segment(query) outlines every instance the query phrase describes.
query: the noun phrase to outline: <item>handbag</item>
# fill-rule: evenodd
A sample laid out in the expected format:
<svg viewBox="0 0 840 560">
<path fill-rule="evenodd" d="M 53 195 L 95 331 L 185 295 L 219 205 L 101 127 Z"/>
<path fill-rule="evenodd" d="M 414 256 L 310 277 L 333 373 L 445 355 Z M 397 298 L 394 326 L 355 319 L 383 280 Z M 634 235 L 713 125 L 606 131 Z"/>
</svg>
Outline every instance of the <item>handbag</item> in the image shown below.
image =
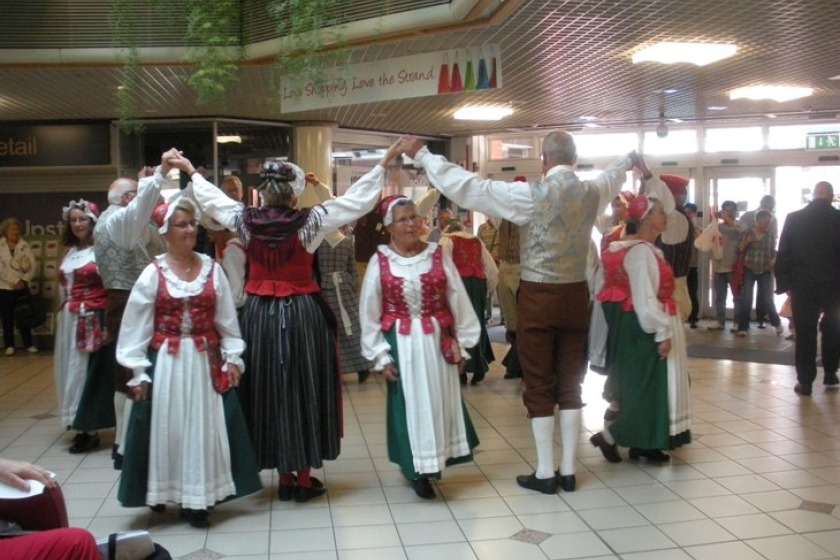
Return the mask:
<svg viewBox="0 0 840 560">
<path fill-rule="evenodd" d="M 104 313 L 101 311 L 86 311 L 79 313 L 76 323 L 76 345 L 79 351 L 84 352 L 94 352 L 100 349 L 105 343 L 107 336 L 107 332 L 103 325 Z"/>
<path fill-rule="evenodd" d="M 18 328 L 27 329 L 37 328 L 46 322 L 46 307 L 42 298 L 31 293 L 28 289 L 26 293 L 17 299 L 15 307 L 15 320 Z"/>
<path fill-rule="evenodd" d="M 167 550 L 152 541 L 150 534 L 144 530 L 113 533 L 96 541 L 102 560 L 171 560 L 172 556 Z"/>
</svg>

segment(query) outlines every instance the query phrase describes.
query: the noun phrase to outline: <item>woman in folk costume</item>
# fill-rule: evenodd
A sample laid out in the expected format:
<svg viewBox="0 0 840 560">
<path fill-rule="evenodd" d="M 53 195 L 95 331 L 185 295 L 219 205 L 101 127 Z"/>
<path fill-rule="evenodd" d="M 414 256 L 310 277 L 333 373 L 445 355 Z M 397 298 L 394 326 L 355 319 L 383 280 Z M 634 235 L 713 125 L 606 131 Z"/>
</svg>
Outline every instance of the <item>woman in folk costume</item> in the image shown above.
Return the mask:
<svg viewBox="0 0 840 560">
<path fill-rule="evenodd" d="M 339 348 L 339 364 L 341 373 L 357 373 L 359 383 L 363 383 L 369 376 L 372 363 L 361 355 L 361 333 L 359 319 L 359 281 L 353 241 L 339 229 L 326 235 L 317 251 L 318 264 L 321 292 L 323 297 L 336 319 Z"/>
<path fill-rule="evenodd" d="M 479 344 L 467 350 L 469 357 L 460 378 L 462 385 L 467 384 L 467 374 L 472 373 L 471 384 L 475 385 L 481 382 L 495 358 L 486 328 L 486 308 L 489 303 L 488 293 L 492 293 L 495 289 L 498 281 L 498 269 L 492 256 L 482 241 L 474 235 L 464 231 L 460 220 L 452 219 L 445 225 L 440 244 L 450 255 L 459 273 L 481 326 L 481 334 Z"/>
<path fill-rule="evenodd" d="M 247 208 L 231 199 L 200 175 L 185 157 L 173 159 L 173 165 L 192 176 L 193 194 L 203 210 L 220 223 L 237 232 L 245 244 L 249 269 L 245 290 L 248 295 L 242 315 L 243 334 L 248 346 L 244 358 L 249 372 L 240 391 L 260 470 L 277 468 L 279 475 L 279 500 L 304 502 L 324 494 L 326 489 L 322 482 L 311 476 L 311 469 L 323 467 L 323 460 L 333 460 L 339 455 L 342 424 L 340 383 L 332 316 L 319 294 L 320 289 L 314 277 L 314 253 L 326 234 L 362 216 L 374 207 L 380 195 L 388 162 L 400 152 L 395 142 L 377 166 L 358 180 L 344 195 L 303 210 L 295 210 L 297 197 L 305 187 L 305 173 L 295 164 L 278 161 L 264 163 L 259 191 L 263 205 L 258 208 Z"/>
<path fill-rule="evenodd" d="M 84 453 L 99 446 L 101 440 L 96 430 L 114 427 L 116 422 L 113 401 L 113 377 L 111 372 L 99 358 L 99 352 L 105 341 L 104 313 L 106 304 L 106 292 L 99 274 L 93 248 L 93 229 L 99 215 L 99 207 L 94 203 L 79 199 L 68 204 L 62 211 L 62 219 L 65 224 L 63 243 L 68 249 L 59 266 L 59 278 L 62 294 L 62 303 L 57 319 L 54 368 L 62 426 L 78 431 L 69 453 Z"/>
<path fill-rule="evenodd" d="M 604 284 L 599 294 L 609 327 L 607 355 L 607 368 L 610 379 L 610 399 L 618 404 L 619 414 L 615 420 L 590 438 L 591 443 L 600 449 L 608 461 L 619 462 L 618 445 L 628 447 L 631 459 L 645 458 L 654 462 L 665 462 L 671 458 L 661 450 L 673 449 L 691 441 L 691 413 L 686 348 L 682 323 L 673 297 L 674 283 L 673 272 L 654 243 L 667 226 L 668 217 L 660 200 L 646 195 L 639 195 L 630 204 L 626 238 L 612 243 L 603 254 Z"/>
<path fill-rule="evenodd" d="M 223 271 L 210 257 L 194 252 L 199 212 L 194 202 L 182 195 L 154 212 L 168 246 L 167 253 L 154 259 L 137 280 L 128 300 L 118 339 L 117 356 L 119 363 L 133 371 L 133 379 L 128 383 L 135 400 L 127 428 L 125 453 L 118 498 L 124 507 L 150 506 L 153 511 L 163 511 L 167 502 L 181 504 L 181 514 L 194 527 L 209 527 L 208 509 L 221 501 L 259 491 L 261 484 L 241 405 L 236 393 L 244 367 L 241 356 L 244 348 L 230 287 Z"/>
<path fill-rule="evenodd" d="M 438 244 L 419 241 L 419 219 L 413 201 L 401 196 L 391 196 L 380 202 L 380 211 L 391 236 L 389 246 L 382 245 L 371 259 L 362 285 L 361 312 L 363 353 L 388 380 L 387 423 L 389 459 L 398 465 L 418 496 L 427 500 L 436 497 L 429 478 L 438 479 L 445 466 L 470 460 L 478 439 L 462 401 L 458 376 L 466 361 L 467 349 L 479 343 L 481 330 L 479 322 L 454 263 Z"/>
</svg>

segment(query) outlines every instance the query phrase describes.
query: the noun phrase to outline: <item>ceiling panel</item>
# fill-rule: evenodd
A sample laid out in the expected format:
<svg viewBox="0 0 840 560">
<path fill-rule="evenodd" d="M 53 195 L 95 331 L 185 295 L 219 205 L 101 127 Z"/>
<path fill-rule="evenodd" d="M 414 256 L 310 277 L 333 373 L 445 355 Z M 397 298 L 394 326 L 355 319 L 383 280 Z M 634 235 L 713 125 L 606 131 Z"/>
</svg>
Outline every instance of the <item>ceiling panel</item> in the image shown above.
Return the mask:
<svg viewBox="0 0 840 560">
<path fill-rule="evenodd" d="M 251 65 L 241 68 L 239 81 L 224 101 L 200 107 L 186 83 L 190 71 L 182 65 L 144 67 L 135 100 L 138 117 L 215 116 L 288 121 L 333 121 L 344 127 L 432 135 L 454 135 L 537 128 L 582 126 L 579 116 L 596 116 L 604 127 L 655 122 L 663 105 L 667 116 L 689 121 L 752 118 L 766 114 L 804 116 L 840 112 L 840 81 L 827 79 L 840 74 L 840 45 L 836 40 L 836 26 L 840 18 L 840 3 L 836 0 L 710 0 L 702 3 L 685 0 L 523 0 L 518 9 L 500 24 L 417 35 L 406 33 L 404 39 L 354 48 L 350 54 L 351 62 L 366 62 L 452 48 L 474 47 L 495 42 L 502 46 L 503 89 L 371 103 L 284 114 L 273 103 L 271 66 Z M 107 65 L 65 67 L 4 64 L 0 49 L 0 120 L 112 119 L 116 114 L 116 89 L 120 82 L 121 68 Z M 738 43 L 740 50 L 736 57 L 701 68 L 685 65 L 631 64 L 630 55 L 639 44 L 667 40 Z M 728 100 L 727 92 L 735 87 L 766 82 L 814 87 L 816 94 L 807 99 L 785 103 Z M 510 103 L 515 113 L 499 122 L 454 121 L 451 114 L 463 104 Z M 85 44 L 86 29 L 74 29 L 72 47 Z M 11 3 L 3 0 L 0 21 Z M 726 106 L 726 111 L 708 111 L 709 106 Z M 57 2 L 28 2 L 36 7 Z M 10 48 L 8 40 L 0 40 L 1 47 Z"/>
</svg>

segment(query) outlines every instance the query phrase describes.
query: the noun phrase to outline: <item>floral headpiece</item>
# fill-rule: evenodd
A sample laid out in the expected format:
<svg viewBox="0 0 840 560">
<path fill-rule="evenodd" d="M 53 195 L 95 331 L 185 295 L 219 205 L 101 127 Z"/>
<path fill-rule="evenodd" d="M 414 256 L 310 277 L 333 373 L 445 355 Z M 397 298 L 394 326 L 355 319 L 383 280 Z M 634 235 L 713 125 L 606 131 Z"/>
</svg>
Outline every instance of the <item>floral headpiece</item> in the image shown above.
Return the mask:
<svg viewBox="0 0 840 560">
<path fill-rule="evenodd" d="M 260 173 L 261 181 L 258 187 L 259 192 L 269 188 L 276 193 L 280 193 L 280 187 L 281 183 L 286 183 L 291 186 L 295 197 L 302 196 L 306 184 L 305 179 L 305 174 L 301 168 L 290 162 L 275 160 L 273 161 L 267 161 L 262 164 Z"/>
<path fill-rule="evenodd" d="M 70 217 L 70 212 L 75 209 L 81 211 L 95 223 L 97 222 L 100 212 L 98 205 L 95 203 L 81 198 L 77 201 L 72 200 L 67 204 L 69 205 L 62 208 L 62 221 L 68 221 Z"/>
</svg>

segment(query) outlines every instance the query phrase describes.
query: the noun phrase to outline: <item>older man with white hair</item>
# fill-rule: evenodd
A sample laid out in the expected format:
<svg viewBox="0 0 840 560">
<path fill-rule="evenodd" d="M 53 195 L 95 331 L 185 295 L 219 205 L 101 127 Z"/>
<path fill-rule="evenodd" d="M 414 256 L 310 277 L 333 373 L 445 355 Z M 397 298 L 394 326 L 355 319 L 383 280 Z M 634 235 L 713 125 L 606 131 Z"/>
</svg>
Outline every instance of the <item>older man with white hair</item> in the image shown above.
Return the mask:
<svg viewBox="0 0 840 560">
<path fill-rule="evenodd" d="M 572 168 L 577 158 L 575 141 L 570 133 L 556 130 L 545 137 L 542 156 L 544 177 L 541 181 L 507 183 L 502 181 L 482 180 L 479 176 L 430 153 L 420 140 L 413 137 L 404 138 L 402 150 L 427 172 L 430 183 L 456 204 L 488 215 L 504 218 L 520 226 L 521 279 L 518 297 L 517 339 L 525 386 L 523 399 L 530 418 L 537 451 L 536 473 L 516 477 L 519 486 L 547 494 L 554 494 L 559 487 L 566 491 L 576 490 L 575 461 L 581 421 L 581 384 L 584 373 L 584 358 L 589 326 L 589 297 L 586 275 L 589 242 L 595 219 L 618 194 L 626 179 L 626 172 L 639 163 L 635 153 L 617 159 L 599 178 L 587 182 L 579 179 Z M 553 445 L 554 411 L 558 408 L 563 453 L 558 473 L 554 471 Z"/>
<path fill-rule="evenodd" d="M 108 341 L 100 353 L 101 359 L 106 360 L 108 369 L 113 368 L 115 376 L 115 393 L 114 402 L 117 426 L 112 454 L 115 469 L 121 469 L 122 457 L 117 450 L 123 435 L 124 413 L 130 405 L 126 383 L 132 378 L 132 372 L 118 365 L 116 361 L 116 339 L 119 332 L 124 310 L 132 287 L 153 256 L 163 251 L 164 247 L 159 235 L 151 223 L 151 215 L 159 201 L 162 187 L 171 168 L 168 159 L 178 155 L 174 148 L 162 154 L 160 166 L 154 169 L 145 168 L 139 172 L 139 182 L 128 178 L 119 178 L 110 185 L 108 193 L 109 206 L 100 216 L 94 229 L 94 249 L 99 272 L 107 292 L 106 313 L 105 317 Z"/>
</svg>

